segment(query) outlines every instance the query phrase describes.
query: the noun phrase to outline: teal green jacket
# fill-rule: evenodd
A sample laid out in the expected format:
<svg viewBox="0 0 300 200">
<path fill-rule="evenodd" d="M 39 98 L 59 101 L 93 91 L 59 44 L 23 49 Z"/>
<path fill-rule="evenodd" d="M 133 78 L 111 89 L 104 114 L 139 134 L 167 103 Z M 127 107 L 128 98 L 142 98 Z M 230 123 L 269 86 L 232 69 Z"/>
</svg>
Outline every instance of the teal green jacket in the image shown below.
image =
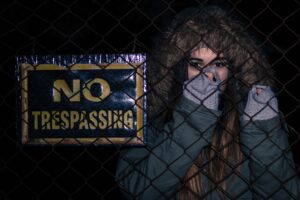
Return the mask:
<svg viewBox="0 0 300 200">
<path fill-rule="evenodd" d="M 121 151 L 116 173 L 116 179 L 124 194 L 129 199 L 177 199 L 178 190 L 186 173 L 193 163 L 203 148 L 210 144 L 213 130 L 220 112 L 207 109 L 194 103 L 183 97 L 178 102 L 173 112 L 173 117 L 171 121 L 165 125 L 163 130 L 159 131 L 153 127 L 148 129 L 148 144 L 144 147 L 127 147 Z M 300 199 L 300 186 L 291 151 L 288 142 L 287 133 L 280 121 L 279 116 L 271 119 L 262 121 L 241 121 L 241 146 L 246 158 L 244 162 L 240 164 L 240 170 L 234 170 L 227 180 L 228 188 L 225 195 L 225 199 L 276 199 L 280 200 L 289 199 Z M 207 180 L 203 180 L 203 185 L 206 186 L 205 191 L 207 194 L 205 199 L 211 199 L 216 200 L 221 199 L 216 190 L 208 188 Z"/>
</svg>

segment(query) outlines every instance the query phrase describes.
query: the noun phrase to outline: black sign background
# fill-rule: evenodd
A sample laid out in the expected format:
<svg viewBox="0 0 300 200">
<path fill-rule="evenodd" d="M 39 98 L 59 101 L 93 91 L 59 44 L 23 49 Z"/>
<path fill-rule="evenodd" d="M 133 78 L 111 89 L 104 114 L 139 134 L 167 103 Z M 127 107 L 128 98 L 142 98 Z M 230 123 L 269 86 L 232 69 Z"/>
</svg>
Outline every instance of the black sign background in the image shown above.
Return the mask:
<svg viewBox="0 0 300 200">
<path fill-rule="evenodd" d="M 98 55 L 72 55 L 40 56 L 36 55 L 32 56 L 21 56 L 17 57 L 17 62 L 16 75 L 19 86 L 17 94 L 18 109 L 17 116 L 17 130 L 22 144 L 77 144 L 112 145 L 116 144 L 135 145 L 145 145 L 146 141 L 147 132 L 145 124 L 147 119 L 146 112 L 146 96 L 144 95 L 146 91 L 146 54 L 100 54 Z M 98 101 L 107 87 L 109 87 L 109 95 Z M 92 81 L 97 79 L 104 80 L 108 86 L 106 87 L 97 82 Z M 89 99 L 84 91 L 88 84 L 88 95 L 93 98 L 99 98 L 95 101 Z M 70 91 L 71 95 L 76 95 L 77 99 L 75 100 L 64 92 L 66 88 Z M 79 116 L 80 120 L 71 120 L 71 114 L 72 112 Z M 54 91 L 59 94 L 59 100 L 54 100 Z M 54 83 L 59 80 L 65 83 L 58 83 L 59 88 L 55 88 Z M 47 119 L 42 116 L 48 115 Z M 66 121 L 71 123 L 66 125 Z M 94 83 L 89 85 L 90 82 Z"/>
<path fill-rule="evenodd" d="M 135 101 L 136 91 L 135 87 L 136 81 L 135 69 L 114 70 L 105 69 L 101 70 L 80 70 L 76 71 L 70 70 L 45 70 L 29 71 L 28 76 L 28 88 L 29 128 L 29 138 L 58 137 L 101 137 L 105 136 L 110 137 L 131 137 L 135 135 L 136 131 L 136 124 L 134 125 L 134 129 L 111 129 L 79 130 L 77 126 L 71 130 L 35 130 L 33 127 L 33 120 L 32 111 L 60 111 L 64 110 L 69 111 L 86 111 L 87 113 L 93 110 L 97 111 L 100 110 L 133 110 L 133 120 L 136 121 L 136 108 Z M 93 102 L 89 101 L 81 94 L 80 102 L 71 102 L 64 94 L 61 102 L 53 102 L 53 84 L 55 80 L 60 79 L 66 80 L 69 86 L 72 86 L 72 79 L 80 79 L 81 88 L 83 88 L 84 83 L 95 78 L 102 78 L 109 82 L 111 94 L 107 98 L 100 102 Z M 92 87 L 91 92 L 99 95 L 98 87 Z"/>
</svg>

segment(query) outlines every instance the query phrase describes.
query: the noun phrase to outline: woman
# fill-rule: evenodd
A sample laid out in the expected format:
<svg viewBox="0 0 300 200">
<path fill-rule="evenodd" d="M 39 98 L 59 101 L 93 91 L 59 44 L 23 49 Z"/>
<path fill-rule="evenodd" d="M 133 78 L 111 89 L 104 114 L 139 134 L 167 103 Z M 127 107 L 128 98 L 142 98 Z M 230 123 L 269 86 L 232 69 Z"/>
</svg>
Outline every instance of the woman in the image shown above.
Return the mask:
<svg viewBox="0 0 300 200">
<path fill-rule="evenodd" d="M 198 8 L 188 8 L 177 15 L 158 47 L 149 64 L 149 113 L 148 144 L 144 147 L 129 148 L 122 150 L 116 174 L 116 179 L 127 198 L 132 199 L 299 199 L 300 189 L 299 182 L 287 138 L 287 133 L 281 120 L 275 95 L 272 90 L 272 72 L 269 65 L 250 37 L 245 32 L 242 26 L 221 9 L 213 6 Z"/>
</svg>

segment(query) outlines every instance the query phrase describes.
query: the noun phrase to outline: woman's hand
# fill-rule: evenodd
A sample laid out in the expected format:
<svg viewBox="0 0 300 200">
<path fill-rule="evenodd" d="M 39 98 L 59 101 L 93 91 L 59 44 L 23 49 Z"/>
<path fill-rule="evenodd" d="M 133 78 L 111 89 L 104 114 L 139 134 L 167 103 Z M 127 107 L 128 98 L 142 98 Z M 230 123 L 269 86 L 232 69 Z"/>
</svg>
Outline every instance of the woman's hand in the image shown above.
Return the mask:
<svg viewBox="0 0 300 200">
<path fill-rule="evenodd" d="M 198 104 L 203 105 L 208 108 L 214 110 L 218 110 L 219 102 L 220 87 L 219 86 L 221 82 L 220 78 L 216 72 L 217 69 L 214 67 L 208 67 L 204 69 L 203 68 L 203 72 L 192 78 L 184 82 L 183 89 L 183 95 L 188 99 Z"/>
<path fill-rule="evenodd" d="M 275 95 L 269 86 L 266 86 L 254 85 L 248 94 L 248 98 L 246 106 L 244 111 L 243 118 L 245 120 L 253 120 L 251 121 L 260 120 L 265 120 L 270 119 L 278 115 L 278 104 L 277 99 Z"/>
</svg>

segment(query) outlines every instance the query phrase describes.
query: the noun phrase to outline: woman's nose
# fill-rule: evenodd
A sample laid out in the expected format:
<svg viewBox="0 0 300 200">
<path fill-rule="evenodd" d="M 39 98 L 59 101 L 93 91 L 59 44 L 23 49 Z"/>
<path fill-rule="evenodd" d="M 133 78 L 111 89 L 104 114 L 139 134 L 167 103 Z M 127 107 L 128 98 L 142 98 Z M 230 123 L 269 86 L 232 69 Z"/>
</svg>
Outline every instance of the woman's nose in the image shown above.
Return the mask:
<svg viewBox="0 0 300 200">
<path fill-rule="evenodd" d="M 216 82 L 216 78 L 213 72 L 206 72 L 208 73 L 204 73 L 206 74 L 208 79 L 211 81 Z"/>
<path fill-rule="evenodd" d="M 217 69 L 214 67 L 206 67 L 203 71 L 207 77 L 210 81 L 215 82 L 217 81 L 217 76 L 216 78 L 217 74 Z"/>
</svg>

